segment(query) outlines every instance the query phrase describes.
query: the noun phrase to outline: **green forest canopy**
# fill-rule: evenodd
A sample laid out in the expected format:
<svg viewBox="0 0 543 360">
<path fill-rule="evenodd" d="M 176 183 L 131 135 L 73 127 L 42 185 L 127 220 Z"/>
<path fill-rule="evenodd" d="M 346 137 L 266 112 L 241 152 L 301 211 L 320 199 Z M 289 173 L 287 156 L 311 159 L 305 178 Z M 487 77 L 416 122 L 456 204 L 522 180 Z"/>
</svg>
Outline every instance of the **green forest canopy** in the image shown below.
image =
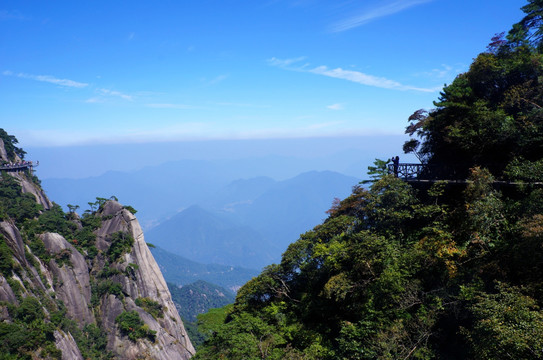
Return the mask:
<svg viewBox="0 0 543 360">
<path fill-rule="evenodd" d="M 323 224 L 304 234 L 286 250 L 280 263 L 268 266 L 263 272 L 240 289 L 233 307 L 214 312 L 212 324 L 205 315 L 199 320 L 210 336 L 196 354 L 197 359 L 443 359 L 469 358 L 478 359 L 543 359 L 543 188 L 529 183 L 543 180 L 543 0 L 532 0 L 522 9 L 527 15 L 506 34 L 497 34 L 484 53 L 478 55 L 467 72 L 460 75 L 442 91 L 434 109 L 417 111 L 410 118 L 406 132 L 413 137 L 403 149 L 414 152 L 426 163 L 435 178 L 457 177 L 471 180 L 463 186 L 444 183 L 410 185 L 390 175 L 382 174 L 368 190 L 356 186 L 349 197 L 333 206 Z M 526 181 L 524 186 L 495 187 L 495 178 Z"/>
</svg>

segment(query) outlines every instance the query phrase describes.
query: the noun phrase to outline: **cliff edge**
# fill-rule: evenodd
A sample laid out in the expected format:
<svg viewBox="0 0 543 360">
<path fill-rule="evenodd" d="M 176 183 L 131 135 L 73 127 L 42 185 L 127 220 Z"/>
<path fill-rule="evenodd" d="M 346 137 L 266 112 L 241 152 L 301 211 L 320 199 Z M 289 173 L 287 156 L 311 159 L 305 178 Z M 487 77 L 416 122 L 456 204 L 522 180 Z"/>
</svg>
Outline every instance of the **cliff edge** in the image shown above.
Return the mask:
<svg viewBox="0 0 543 360">
<path fill-rule="evenodd" d="M 48 200 L 34 174 L 24 171 L 3 171 L 0 180 L 0 354 L 49 359 L 137 359 L 182 360 L 189 359 L 195 352 L 158 266 L 145 242 L 143 233 L 132 209 L 123 207 L 118 201 L 98 198 L 92 209 L 83 213 L 81 217 L 74 212 L 64 213 L 60 207 Z M 20 162 L 24 153 L 14 145 L 13 138 L 0 129 L 0 159 L 4 162 Z"/>
</svg>

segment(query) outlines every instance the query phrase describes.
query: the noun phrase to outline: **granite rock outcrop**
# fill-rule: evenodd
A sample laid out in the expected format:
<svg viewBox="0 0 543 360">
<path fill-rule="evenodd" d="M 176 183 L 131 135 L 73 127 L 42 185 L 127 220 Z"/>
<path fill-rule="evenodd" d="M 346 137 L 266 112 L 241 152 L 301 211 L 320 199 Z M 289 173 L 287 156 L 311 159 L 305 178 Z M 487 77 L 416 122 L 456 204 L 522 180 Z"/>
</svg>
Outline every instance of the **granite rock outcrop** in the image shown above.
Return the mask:
<svg viewBox="0 0 543 360">
<path fill-rule="evenodd" d="M 27 171 L 3 172 L 0 181 L 0 330 L 12 329 L 20 330 L 22 334 L 35 328 L 42 328 L 45 335 L 17 345 L 13 339 L 1 350 L 11 355 L 12 351 L 34 358 L 83 359 L 87 358 L 181 360 L 189 359 L 195 352 L 158 266 L 145 242 L 142 230 L 135 216 L 117 201 L 101 199 L 93 211 L 87 211 L 80 217 L 74 213 L 65 213 L 48 199 L 35 176 Z M 36 200 L 35 207 L 28 205 L 28 196 L 23 197 L 26 205 L 15 217 L 10 215 L 9 201 L 2 202 L 2 188 L 8 176 L 14 178 L 19 186 L 19 194 L 31 193 Z M 22 161 L 19 157 L 6 151 L 4 140 L 0 139 L 0 158 L 4 161 Z"/>
</svg>

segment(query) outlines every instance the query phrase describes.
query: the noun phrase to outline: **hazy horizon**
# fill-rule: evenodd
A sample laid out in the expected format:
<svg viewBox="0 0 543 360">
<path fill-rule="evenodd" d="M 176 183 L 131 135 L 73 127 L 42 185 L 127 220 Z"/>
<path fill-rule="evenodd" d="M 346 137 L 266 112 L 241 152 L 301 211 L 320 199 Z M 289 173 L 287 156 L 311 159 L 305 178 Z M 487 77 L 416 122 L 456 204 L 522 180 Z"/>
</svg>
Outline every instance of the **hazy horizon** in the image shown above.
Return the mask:
<svg viewBox="0 0 543 360">
<path fill-rule="evenodd" d="M 234 140 L 217 140 L 128 144 L 121 144 L 50 147 L 23 147 L 27 152 L 26 159 L 41 162 L 35 171 L 41 179 L 60 178 L 74 179 L 99 176 L 109 171 L 118 171 L 127 172 L 139 170 L 148 166 L 155 166 L 174 161 L 187 160 L 235 160 L 251 158 L 279 157 L 305 159 L 316 166 L 300 170 L 300 172 L 310 170 L 331 170 L 353 176 L 364 177 L 367 168 L 375 158 L 387 159 L 397 154 L 407 161 L 414 161 L 413 156 L 402 154 L 401 146 L 408 136 L 389 136 L 333 137 L 286 139 Z M 354 163 L 361 163 L 361 169 L 355 173 L 343 169 Z"/>
</svg>

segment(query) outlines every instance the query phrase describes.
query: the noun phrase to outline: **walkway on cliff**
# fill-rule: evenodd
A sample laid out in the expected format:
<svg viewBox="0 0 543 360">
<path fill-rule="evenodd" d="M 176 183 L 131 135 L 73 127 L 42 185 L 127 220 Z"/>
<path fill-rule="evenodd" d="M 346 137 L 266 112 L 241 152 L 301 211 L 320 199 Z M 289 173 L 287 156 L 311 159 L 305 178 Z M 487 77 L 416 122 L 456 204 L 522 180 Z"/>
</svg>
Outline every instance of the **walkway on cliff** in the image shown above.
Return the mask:
<svg viewBox="0 0 543 360">
<path fill-rule="evenodd" d="M 425 164 L 407 163 L 393 163 L 388 165 L 388 170 L 389 174 L 393 174 L 397 177 L 402 179 L 407 182 L 412 183 L 426 183 L 445 182 L 451 184 L 466 184 L 472 181 L 465 179 L 430 179 L 425 177 L 430 166 Z M 543 186 L 543 182 L 525 182 L 501 180 L 495 180 L 492 184 L 499 185 L 508 185 L 512 186 L 531 185 Z"/>
<path fill-rule="evenodd" d="M 21 161 L 23 162 L 11 163 L 7 163 L 0 165 L 0 171 L 12 172 L 16 172 L 28 170 L 32 171 L 33 167 L 39 166 L 39 162 L 34 163 L 31 161 Z"/>
</svg>

